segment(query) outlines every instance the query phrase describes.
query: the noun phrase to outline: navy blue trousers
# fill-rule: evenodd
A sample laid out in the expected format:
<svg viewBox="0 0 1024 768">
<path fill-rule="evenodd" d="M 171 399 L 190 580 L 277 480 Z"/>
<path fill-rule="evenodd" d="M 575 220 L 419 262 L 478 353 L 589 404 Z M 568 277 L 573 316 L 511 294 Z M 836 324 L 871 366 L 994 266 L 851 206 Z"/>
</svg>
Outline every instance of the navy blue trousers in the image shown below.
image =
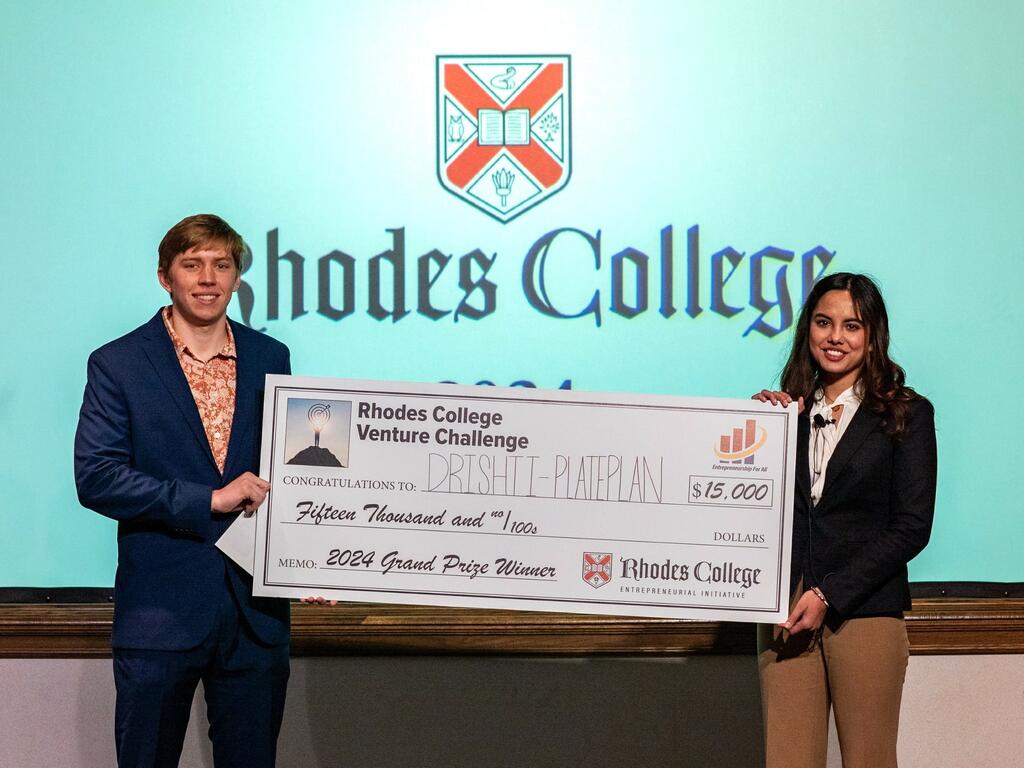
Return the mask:
<svg viewBox="0 0 1024 768">
<path fill-rule="evenodd" d="M 276 744 L 282 720 L 289 670 L 289 645 L 267 646 L 259 643 L 244 622 L 228 586 L 224 584 L 215 626 L 209 637 L 196 648 L 184 651 L 168 651 L 113 648 L 113 663 L 116 692 L 115 735 L 119 768 L 174 768 L 178 766 L 197 682 L 203 682 L 215 767 L 220 768 L 273 768 L 276 757 Z"/>
</svg>

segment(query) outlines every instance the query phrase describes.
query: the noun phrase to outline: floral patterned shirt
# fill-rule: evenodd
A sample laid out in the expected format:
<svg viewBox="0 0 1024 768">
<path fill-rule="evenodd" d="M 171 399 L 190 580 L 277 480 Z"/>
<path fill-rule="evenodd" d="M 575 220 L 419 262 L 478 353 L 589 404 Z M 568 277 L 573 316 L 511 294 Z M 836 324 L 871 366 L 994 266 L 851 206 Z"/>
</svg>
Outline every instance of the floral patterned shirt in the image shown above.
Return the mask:
<svg viewBox="0 0 1024 768">
<path fill-rule="evenodd" d="M 171 323 L 171 306 L 166 306 L 162 312 L 163 320 L 192 393 L 213 455 L 219 469 L 223 474 L 235 407 L 237 371 L 237 358 L 235 344 L 230 325 L 226 323 L 227 341 L 218 353 L 205 362 L 196 357 L 176 333 Z"/>
</svg>

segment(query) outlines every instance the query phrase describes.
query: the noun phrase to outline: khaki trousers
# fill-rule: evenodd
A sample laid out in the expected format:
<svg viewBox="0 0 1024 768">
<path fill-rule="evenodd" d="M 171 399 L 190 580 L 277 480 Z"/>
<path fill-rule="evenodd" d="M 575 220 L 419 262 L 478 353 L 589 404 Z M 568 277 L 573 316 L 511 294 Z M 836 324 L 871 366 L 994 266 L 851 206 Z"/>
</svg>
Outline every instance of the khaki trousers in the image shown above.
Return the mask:
<svg viewBox="0 0 1024 768">
<path fill-rule="evenodd" d="M 834 632 L 825 627 L 819 638 L 808 632 L 793 636 L 770 624 L 758 627 L 758 658 L 765 736 L 766 768 L 826 768 L 830 706 L 834 711 L 844 768 L 897 768 L 897 734 L 902 691 L 908 659 L 908 641 L 903 618 L 876 617 L 848 619 Z"/>
</svg>

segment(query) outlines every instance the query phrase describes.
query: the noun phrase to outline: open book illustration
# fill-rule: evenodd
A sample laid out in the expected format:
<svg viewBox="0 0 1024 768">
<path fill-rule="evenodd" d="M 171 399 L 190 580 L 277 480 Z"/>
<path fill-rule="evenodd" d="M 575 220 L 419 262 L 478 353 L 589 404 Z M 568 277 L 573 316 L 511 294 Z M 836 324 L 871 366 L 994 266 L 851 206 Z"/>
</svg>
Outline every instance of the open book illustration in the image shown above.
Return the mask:
<svg viewBox="0 0 1024 768">
<path fill-rule="evenodd" d="M 478 144 L 485 146 L 508 146 L 527 145 L 531 142 L 530 133 L 530 109 L 522 108 L 509 110 L 504 112 L 496 109 L 478 109 Z"/>
</svg>

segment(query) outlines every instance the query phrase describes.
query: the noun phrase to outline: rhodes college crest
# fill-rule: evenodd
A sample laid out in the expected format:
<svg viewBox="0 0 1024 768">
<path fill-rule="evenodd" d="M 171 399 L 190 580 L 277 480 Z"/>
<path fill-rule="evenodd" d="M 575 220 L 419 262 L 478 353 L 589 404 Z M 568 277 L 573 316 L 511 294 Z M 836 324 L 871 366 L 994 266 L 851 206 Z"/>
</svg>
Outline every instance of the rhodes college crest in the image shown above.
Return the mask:
<svg viewBox="0 0 1024 768">
<path fill-rule="evenodd" d="M 571 172 L 570 129 L 570 59 L 569 55 L 511 56 L 437 56 L 437 160 L 439 181 L 450 192 L 502 222 L 508 222 L 559 191 L 567 184 Z"/>
<path fill-rule="evenodd" d="M 598 588 L 610 582 L 612 575 L 612 553 L 584 552 L 583 557 L 583 580 L 594 588 Z"/>
</svg>

